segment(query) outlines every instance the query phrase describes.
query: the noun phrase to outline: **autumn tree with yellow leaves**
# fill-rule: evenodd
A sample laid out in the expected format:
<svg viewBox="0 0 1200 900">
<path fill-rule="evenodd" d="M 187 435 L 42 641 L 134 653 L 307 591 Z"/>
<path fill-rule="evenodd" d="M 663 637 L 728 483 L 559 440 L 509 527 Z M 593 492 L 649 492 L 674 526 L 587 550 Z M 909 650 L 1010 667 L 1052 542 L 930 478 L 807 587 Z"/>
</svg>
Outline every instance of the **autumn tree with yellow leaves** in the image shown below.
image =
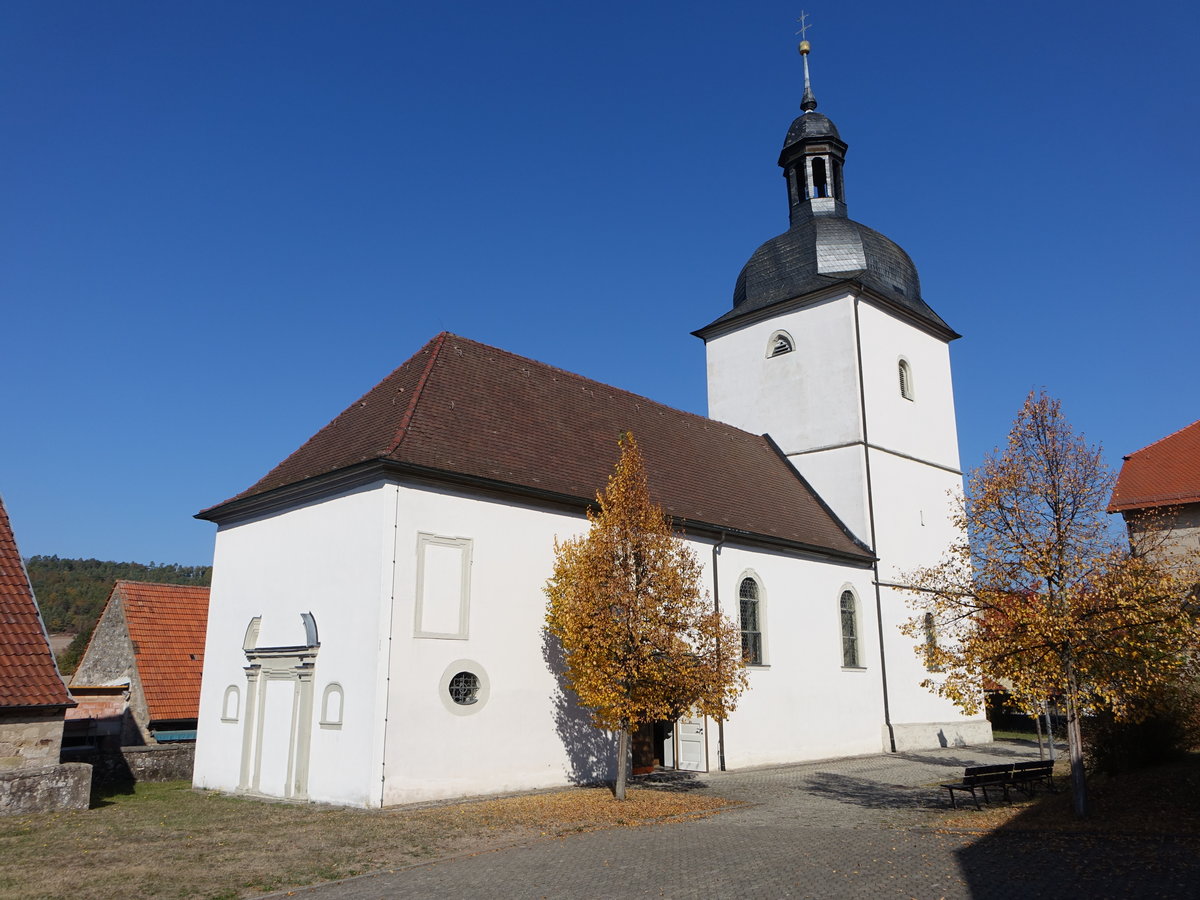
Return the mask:
<svg viewBox="0 0 1200 900">
<path fill-rule="evenodd" d="M 587 534 L 555 543 L 556 562 L 547 586 L 546 628 L 561 644 L 566 665 L 565 679 L 582 706 L 590 710 L 594 727 L 618 734 L 616 798 L 625 799 L 632 731 L 642 724 L 675 719 L 689 711 L 723 720 L 734 708 L 746 682 L 738 627 L 710 604 L 701 589 L 701 568 L 696 556 L 673 531 L 663 509 L 651 502 L 643 459 L 632 434 L 620 440 L 620 457 L 604 491 L 597 495 L 598 511 L 588 513 L 590 528 Z"/>
<path fill-rule="evenodd" d="M 1187 665 L 1189 649 L 1196 647 L 1197 631 L 1185 598 L 1194 574 L 1156 563 L 1153 556 L 1131 551 L 1109 526 L 1105 513 L 1114 480 L 1098 449 L 1073 432 L 1058 401 L 1041 392 L 1031 392 L 1019 413 L 1004 448 L 993 452 L 971 476 L 956 518 L 962 537 L 937 566 L 907 574 L 917 615 L 904 627 L 907 634 L 920 638 L 918 649 L 932 674 L 924 684 L 972 714 L 979 710 L 983 677 L 1003 684 L 1019 707 L 1032 715 L 1052 696 L 1065 701 L 1074 805 L 1078 816 L 1087 814 L 1080 720 L 1087 712 L 1106 708 L 1119 717 L 1137 715 L 1138 701 Z"/>
</svg>

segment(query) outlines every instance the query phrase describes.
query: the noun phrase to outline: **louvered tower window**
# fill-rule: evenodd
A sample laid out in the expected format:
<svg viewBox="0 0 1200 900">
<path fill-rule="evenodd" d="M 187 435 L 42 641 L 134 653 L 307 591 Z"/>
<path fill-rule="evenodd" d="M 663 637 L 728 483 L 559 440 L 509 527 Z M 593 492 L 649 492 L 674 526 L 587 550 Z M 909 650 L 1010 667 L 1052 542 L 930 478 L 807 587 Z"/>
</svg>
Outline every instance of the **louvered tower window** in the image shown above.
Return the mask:
<svg viewBox="0 0 1200 900">
<path fill-rule="evenodd" d="M 900 360 L 898 364 L 899 387 L 901 396 L 906 399 L 913 400 L 913 385 L 911 368 L 906 360 Z"/>
<path fill-rule="evenodd" d="M 772 335 L 768 344 L 767 357 L 772 358 L 793 351 L 794 345 L 790 335 L 783 331 L 777 331 Z"/>
</svg>

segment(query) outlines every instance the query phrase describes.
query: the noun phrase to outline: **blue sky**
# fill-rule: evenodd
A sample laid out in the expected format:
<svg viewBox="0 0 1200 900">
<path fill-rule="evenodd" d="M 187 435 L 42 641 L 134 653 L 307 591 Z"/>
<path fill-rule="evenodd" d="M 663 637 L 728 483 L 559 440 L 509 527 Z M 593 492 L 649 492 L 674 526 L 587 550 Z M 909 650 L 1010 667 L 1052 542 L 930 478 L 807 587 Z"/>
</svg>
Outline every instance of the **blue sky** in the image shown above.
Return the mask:
<svg viewBox="0 0 1200 900">
<path fill-rule="evenodd" d="M 689 333 L 728 309 L 735 275 L 758 244 L 787 228 L 785 189 L 774 160 L 801 96 L 793 3 L 276 3 L 8 2 L 0 6 L 0 303 L 3 307 L 1 486 L 23 553 L 207 564 L 216 527 L 191 515 L 247 487 L 436 333 L 448 329 L 693 411 L 705 412 L 703 344 Z M 963 466 L 1001 442 L 1028 389 L 1044 386 L 1111 462 L 1195 420 L 1200 178 L 1195 4 L 1149 3 L 810 3 L 813 83 L 820 103 L 850 146 L 845 176 L 850 215 L 898 241 L 918 263 L 925 300 L 965 337 L 952 346 Z"/>
</svg>

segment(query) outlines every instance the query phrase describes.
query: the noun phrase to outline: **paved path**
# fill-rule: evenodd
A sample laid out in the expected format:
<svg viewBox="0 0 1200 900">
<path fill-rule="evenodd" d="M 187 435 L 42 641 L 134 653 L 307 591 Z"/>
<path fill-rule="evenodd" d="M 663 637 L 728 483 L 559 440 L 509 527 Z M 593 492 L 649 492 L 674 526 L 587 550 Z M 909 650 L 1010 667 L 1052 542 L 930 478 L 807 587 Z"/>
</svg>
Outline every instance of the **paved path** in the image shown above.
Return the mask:
<svg viewBox="0 0 1200 900">
<path fill-rule="evenodd" d="M 945 807 L 945 792 L 929 785 L 955 777 L 963 766 L 1037 755 L 1017 745 L 994 744 L 985 747 L 866 757 L 743 772 L 706 775 L 675 787 L 712 792 L 748 805 L 706 819 L 660 826 L 592 832 L 449 859 L 288 893 L 306 900 L 373 900 L 377 898 L 706 898 L 985 898 L 1200 898 L 1200 845 L 1195 839 L 1125 836 L 1061 836 L 1018 833 L 984 836 L 936 830 L 929 809 Z"/>
</svg>

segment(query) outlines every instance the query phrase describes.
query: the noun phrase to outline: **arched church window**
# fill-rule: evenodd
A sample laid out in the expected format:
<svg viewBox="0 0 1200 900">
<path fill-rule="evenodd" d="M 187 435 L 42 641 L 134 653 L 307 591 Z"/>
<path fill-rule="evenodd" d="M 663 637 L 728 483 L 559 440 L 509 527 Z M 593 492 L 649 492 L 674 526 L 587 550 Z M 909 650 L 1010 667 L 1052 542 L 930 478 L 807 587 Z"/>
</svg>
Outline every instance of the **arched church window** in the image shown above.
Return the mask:
<svg viewBox="0 0 1200 900">
<path fill-rule="evenodd" d="M 935 661 L 931 659 L 931 655 L 938 647 L 937 625 L 934 613 L 928 612 L 923 615 L 924 648 L 926 669 L 930 671 L 940 671 L 941 667 L 937 665 Z"/>
<path fill-rule="evenodd" d="M 771 337 L 768 343 L 767 353 L 767 357 L 772 358 L 790 352 L 794 349 L 794 344 L 792 339 L 788 333 L 784 331 L 776 331 Z"/>
<path fill-rule="evenodd" d="M 820 157 L 815 157 L 812 162 L 812 178 L 815 197 L 820 198 L 829 196 L 828 189 L 828 179 L 826 165 L 824 158 Z"/>
<path fill-rule="evenodd" d="M 911 368 L 906 360 L 901 359 L 898 364 L 899 387 L 901 396 L 906 399 L 910 400 L 914 400 L 912 375 Z"/>
<path fill-rule="evenodd" d="M 832 160 L 833 174 L 833 191 L 832 195 L 835 199 L 844 201 L 842 175 L 842 162 L 836 158 Z"/>
<path fill-rule="evenodd" d="M 747 665 L 763 665 L 762 638 L 760 619 L 760 592 L 758 583 L 753 577 L 746 577 L 741 580 L 739 588 L 740 618 L 743 657 Z"/>
<path fill-rule="evenodd" d="M 839 609 L 842 639 L 843 666 L 847 668 L 856 668 L 861 667 L 858 642 L 858 619 L 856 598 L 853 592 L 845 589 L 840 596 Z"/>
</svg>

